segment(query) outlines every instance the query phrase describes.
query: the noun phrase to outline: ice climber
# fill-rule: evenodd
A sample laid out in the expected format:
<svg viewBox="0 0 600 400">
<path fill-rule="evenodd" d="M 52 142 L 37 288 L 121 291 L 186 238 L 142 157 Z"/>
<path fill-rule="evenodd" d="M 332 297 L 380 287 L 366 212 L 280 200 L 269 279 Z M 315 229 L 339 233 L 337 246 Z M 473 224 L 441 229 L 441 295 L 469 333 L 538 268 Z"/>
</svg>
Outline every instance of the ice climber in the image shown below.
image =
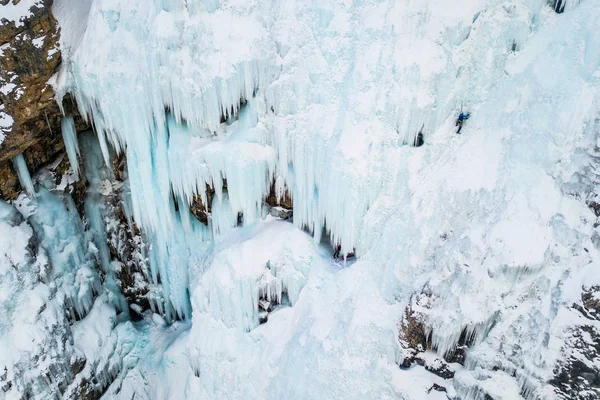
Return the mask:
<svg viewBox="0 0 600 400">
<path fill-rule="evenodd" d="M 341 248 L 341 244 L 337 244 L 335 248 L 335 251 L 333 255 L 333 258 L 339 258 L 340 256 Z"/>
<path fill-rule="evenodd" d="M 456 121 L 455 126 L 458 126 L 457 135 L 458 133 L 459 135 L 463 125 L 463 122 L 469 118 L 470 114 L 465 114 L 461 112 L 457 120 Z"/>
</svg>

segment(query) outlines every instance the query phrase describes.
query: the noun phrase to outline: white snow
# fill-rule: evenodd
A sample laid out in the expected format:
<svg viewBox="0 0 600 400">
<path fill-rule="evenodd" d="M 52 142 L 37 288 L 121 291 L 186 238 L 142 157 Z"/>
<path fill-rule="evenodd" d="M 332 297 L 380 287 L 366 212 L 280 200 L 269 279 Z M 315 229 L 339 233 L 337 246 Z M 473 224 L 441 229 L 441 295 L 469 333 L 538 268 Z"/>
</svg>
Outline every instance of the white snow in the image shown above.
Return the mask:
<svg viewBox="0 0 600 400">
<path fill-rule="evenodd" d="M 52 5 L 52 12 L 55 17 L 60 23 L 61 30 L 60 35 L 60 47 L 65 54 L 70 54 L 84 35 L 87 23 L 87 19 L 93 0 L 80 0 L 76 1 L 66 0 L 55 0 Z"/>
<path fill-rule="evenodd" d="M 14 123 L 14 120 L 11 115 L 10 115 L 5 112 L 4 111 L 5 107 L 2 103 L 2 105 L 0 105 L 0 144 L 2 143 L 5 137 L 5 133 L 10 132 Z"/>
<path fill-rule="evenodd" d="M 43 8 L 43 0 L 21 0 L 19 1 L 9 0 L 7 4 L 3 5 L 0 11 L 0 23 L 4 24 L 7 23 L 13 23 L 17 27 L 21 27 L 29 17 L 33 15 L 31 8 L 36 7 Z"/>
<path fill-rule="evenodd" d="M 49 282 L 50 265 L 45 250 L 37 245 L 37 237 L 31 225 L 9 204 L 0 201 L 0 293 L 0 350 L 0 368 L 3 372 L 3 395 L 7 398 L 21 398 L 23 393 L 34 393 L 41 398 L 51 398 L 59 393 L 58 386 L 63 381 L 69 368 L 68 359 L 71 349 L 70 344 L 63 341 L 67 334 L 68 326 L 64 309 L 65 305 L 62 294 L 57 293 L 55 284 Z"/>
<path fill-rule="evenodd" d="M 41 48 L 45 39 L 45 36 L 41 36 L 41 37 L 36 38 L 32 40 L 32 43 L 35 47 L 40 48 Z"/>
<path fill-rule="evenodd" d="M 13 91 L 16 86 L 15 84 L 11 83 L 7 83 L 0 88 L 0 92 L 4 95 L 6 95 L 12 91 Z"/>
</svg>

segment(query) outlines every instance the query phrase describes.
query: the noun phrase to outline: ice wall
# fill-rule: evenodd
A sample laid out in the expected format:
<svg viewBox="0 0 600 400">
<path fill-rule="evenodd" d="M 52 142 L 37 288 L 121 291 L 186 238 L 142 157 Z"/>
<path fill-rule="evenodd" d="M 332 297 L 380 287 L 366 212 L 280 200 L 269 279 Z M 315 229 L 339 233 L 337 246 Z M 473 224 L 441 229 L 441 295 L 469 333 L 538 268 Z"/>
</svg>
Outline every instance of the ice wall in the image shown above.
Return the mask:
<svg viewBox="0 0 600 400">
<path fill-rule="evenodd" d="M 285 15 L 317 12 L 323 15 L 318 24 L 302 20 L 260 23 L 254 16 L 267 11 L 262 9 L 248 16 L 244 8 L 207 14 L 192 6 L 152 4 L 144 6 L 143 14 L 132 12 L 139 8 L 134 3 L 122 9 L 108 3 L 96 2 L 92 8 L 87 41 L 97 34 L 127 37 L 132 40 L 107 41 L 96 53 L 87 53 L 85 39 L 73 56 L 71 84 L 84 114 L 93 117 L 102 141 L 105 135 L 118 149 L 127 145 L 128 158 L 139 176 L 138 183 L 132 180 L 134 212 L 138 221 L 154 230 L 166 228 L 169 223 L 170 180 L 174 185 L 174 189 L 187 199 L 192 191 L 203 191 L 204 183 L 215 184 L 217 191 L 222 177 L 233 180 L 237 173 L 229 166 L 208 165 L 210 170 L 201 175 L 192 172 L 184 183 L 170 177 L 170 171 L 161 164 L 165 158 L 165 107 L 171 110 L 177 122 L 184 120 L 190 126 L 217 132 L 221 115 L 235 114 L 241 99 L 255 98 L 255 111 L 264 116 L 272 109 L 276 115 L 265 121 L 269 134 L 265 144 L 273 145 L 277 155 L 276 164 L 269 163 L 254 172 L 254 180 L 267 181 L 275 177 L 280 192 L 286 185 L 294 195 L 297 205 L 297 226 L 306 226 L 318 236 L 325 224 L 333 233 L 335 242 L 340 240 L 346 250 L 361 244 L 357 239 L 361 217 L 377 192 L 378 178 L 369 187 L 361 183 L 366 174 L 358 167 L 345 173 L 322 175 L 320 171 L 343 171 L 346 157 L 356 157 L 370 146 L 376 148 L 386 143 L 408 144 L 422 125 L 426 109 L 418 108 L 412 116 L 397 110 L 410 108 L 408 103 L 385 111 L 379 119 L 377 109 L 361 110 L 360 85 L 374 79 L 385 92 L 380 102 L 394 97 L 399 84 L 388 90 L 387 85 L 407 78 L 387 76 L 380 71 L 370 71 L 367 59 L 372 55 L 356 51 L 367 39 L 357 34 L 341 42 L 342 47 L 335 52 L 318 50 L 318 40 L 307 44 L 297 43 L 281 32 L 285 26 L 298 27 L 293 37 L 340 37 L 351 31 L 344 19 L 362 10 L 350 10 L 328 34 L 331 12 L 298 3 L 287 4 Z M 229 199 L 234 209 L 252 217 L 265 194 L 266 183 L 259 183 L 254 194 L 231 185 Z M 353 148 L 334 150 L 344 125 L 357 126 L 363 137 Z M 122 69 L 118 54 L 133 53 L 132 59 L 145 60 L 143 68 Z M 315 50 L 315 58 L 308 69 L 303 64 L 300 76 L 295 73 L 308 48 Z M 368 25 L 366 33 L 381 41 L 396 40 L 401 35 L 370 31 L 373 25 Z M 366 71 L 355 72 L 346 59 L 346 54 L 359 58 Z M 356 198 L 334 195 L 345 190 L 364 194 Z M 215 44 L 224 40 L 235 43 L 224 52 Z M 414 87 L 410 92 L 405 88 L 403 98 L 410 98 L 413 91 L 422 92 L 421 87 Z M 378 130 L 381 126 L 382 135 L 371 140 L 369 130 Z M 215 28 L 230 27 L 227 39 Z M 332 105 L 324 104 L 325 92 L 332 94 Z M 354 118 L 354 111 L 361 111 L 359 120 L 346 122 L 344 118 Z M 448 115 L 439 113 L 431 123 L 437 123 Z M 399 20 L 405 11 L 391 7 Z M 179 33 L 185 24 L 190 37 L 184 37 Z M 407 43 L 402 49 L 409 55 L 413 51 Z M 118 22 L 104 17 L 119 14 Z M 109 83 L 123 80 L 127 84 L 115 86 Z M 294 116 L 294 126 L 290 126 L 287 116 Z M 238 155 L 238 159 L 247 162 L 252 159 Z M 373 167 L 368 173 L 377 175 L 377 168 Z M 147 170 L 148 166 L 155 164 L 156 171 Z M 145 26 L 157 26 L 147 33 Z M 155 183 L 162 189 L 154 193 Z M 127 113 L 120 104 L 128 104 Z M 429 63 L 429 58 L 417 61 Z M 338 80 L 345 74 L 345 81 Z"/>
<path fill-rule="evenodd" d="M 544 340 L 560 330 L 559 310 L 572 302 L 572 294 L 560 289 L 567 284 L 576 287 L 580 274 L 598 253 L 591 242 L 593 216 L 579 198 L 588 188 L 571 181 L 591 160 L 580 151 L 594 145 L 596 132 L 589 128 L 598 113 L 598 7 L 587 1 L 559 15 L 544 1 L 465 1 L 462 5 L 384 1 L 372 3 L 269 1 L 248 4 L 244 2 L 120 2 L 97 0 L 92 5 L 85 35 L 65 65 L 57 92 L 73 92 L 84 115 L 95 123 L 104 159 L 109 162 L 111 147 L 126 154 L 133 218 L 149 237 L 153 283 L 162 282 L 162 299 L 155 307 L 170 320 L 193 315 L 189 358 L 176 361 L 193 372 L 179 394 L 210 398 L 322 397 L 330 389 L 342 398 L 395 397 L 420 398 L 399 382 L 404 379 L 393 364 L 395 319 L 410 295 L 421 290 L 437 295 L 425 322 L 440 354 L 452 349 L 464 328 L 476 330 L 475 348 L 466 370 L 456 381 L 471 398 L 494 390 L 511 374 L 520 377 L 512 389 L 535 396 L 542 392 L 557 354 L 556 344 Z M 294 200 L 294 225 L 312 232 L 317 243 L 323 230 L 347 252 L 355 248 L 362 260 L 340 275 L 321 265 L 309 279 L 292 312 L 274 318 L 281 340 L 266 333 L 245 334 L 256 325 L 256 303 L 265 262 L 243 264 L 242 231 L 259 227 L 262 201 L 274 179 L 278 193 L 289 190 Z M 210 226 L 206 229 L 190 216 L 185 206 L 197 192 L 206 205 L 205 184 L 215 189 Z M 473 113 L 461 136 L 454 135 L 454 117 L 461 110 Z M 339 360 L 346 360 L 348 382 L 333 384 L 339 376 Z M 417 149 L 407 146 L 422 128 L 426 145 Z M 280 288 L 304 287 L 302 279 L 286 279 Z M 238 214 L 243 213 L 244 229 L 235 229 Z M 252 370 L 268 364 L 265 376 Z M 520 339 L 529 346 L 527 351 L 518 349 Z M 367 315 L 376 305 L 382 314 Z M 374 344 L 368 337 L 386 338 Z"/>
<path fill-rule="evenodd" d="M 377 199 L 386 180 L 395 179 L 394 164 L 421 129 L 427 137 L 462 108 L 467 111 L 476 109 L 503 75 L 505 64 L 549 12 L 543 1 L 523 2 L 491 2 L 482 14 L 483 5 L 474 0 L 462 5 L 460 13 L 423 3 L 403 5 L 388 2 L 372 5 L 359 3 L 348 10 L 335 2 L 319 5 L 296 2 L 281 4 L 263 2 L 253 9 L 243 2 L 233 9 L 217 4 L 206 8 L 193 2 L 179 3 L 120 4 L 103 1 L 93 2 L 85 35 L 59 78 L 58 94 L 72 90 L 84 115 L 95 123 L 105 158 L 109 158 L 107 142 L 128 154 L 135 220 L 149 230 L 167 232 L 171 223 L 171 192 L 189 202 L 194 192 L 205 198 L 204 187 L 209 183 L 220 195 L 222 179 L 229 180 L 228 197 L 234 213 L 241 212 L 252 222 L 273 179 L 278 193 L 288 190 L 293 195 L 296 226 L 309 228 L 318 242 L 323 228 L 349 252 L 355 247 L 360 254 L 370 247 L 369 229 L 363 226 L 364 216 Z M 221 137 L 220 119 L 238 113 L 239 105 L 250 99 L 256 132 L 238 142 L 263 145 L 265 150 L 232 148 L 222 156 L 207 158 L 205 153 L 180 146 L 190 137 Z M 263 20 L 261 16 L 272 14 L 280 9 L 278 18 Z M 253 185 L 238 186 L 238 179 L 253 180 Z M 260 164 L 256 154 L 271 152 Z M 112 38 L 96 43 L 99 36 Z"/>
</svg>

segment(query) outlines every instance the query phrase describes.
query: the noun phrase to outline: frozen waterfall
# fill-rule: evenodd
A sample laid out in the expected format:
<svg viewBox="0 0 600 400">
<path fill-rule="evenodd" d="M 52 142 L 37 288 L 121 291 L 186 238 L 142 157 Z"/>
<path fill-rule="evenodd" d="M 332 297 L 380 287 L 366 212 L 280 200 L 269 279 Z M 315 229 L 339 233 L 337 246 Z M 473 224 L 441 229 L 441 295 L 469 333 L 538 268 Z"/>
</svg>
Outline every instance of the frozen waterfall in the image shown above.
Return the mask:
<svg viewBox="0 0 600 400">
<path fill-rule="evenodd" d="M 62 134 L 73 174 L 86 181 L 84 192 L 62 193 L 42 173 L 32 179 L 22 154 L 13 160 L 29 205 L 25 223 L 8 229 L 8 217 L 0 214 L 0 228 L 25 236 L 34 234 L 48 259 L 47 275 L 70 310 L 72 352 L 88 360 L 81 373 L 94 374 L 105 398 L 290 399 L 486 399 L 560 399 L 550 382 L 564 351 L 569 329 L 583 322 L 573 309 L 583 288 L 599 284 L 598 223 L 585 201 L 595 189 L 600 101 L 600 8 L 595 1 L 498 0 L 424 1 L 187 0 L 55 0 L 53 9 L 61 25 L 62 67 L 53 80 L 58 102 L 69 93 L 94 130 L 77 136 L 72 116 L 64 116 Z M 142 268 L 124 277 L 109 241 L 116 220 L 110 207 L 121 208 L 130 231 L 136 232 Z M 408 306 L 418 315 L 424 367 L 415 362 L 403 369 L 399 329 Z M 136 274 L 144 288 L 146 308 L 128 302 L 119 285 Z M 268 197 L 293 201 L 293 217 L 289 222 L 269 215 Z M 331 254 L 338 243 L 343 254 L 355 252 L 356 260 L 333 261 Z M 456 135 L 455 119 L 459 112 L 472 113 L 460 134 Z M 443 359 L 459 350 L 465 354 L 460 363 Z M 81 196 L 85 218 L 79 218 L 74 196 Z M 447 375 L 430 372 L 437 365 L 447 365 Z M 425 145 L 412 146 L 421 131 Z M 194 214 L 201 205 L 205 224 Z M 136 311 L 141 321 L 129 320 Z"/>
</svg>

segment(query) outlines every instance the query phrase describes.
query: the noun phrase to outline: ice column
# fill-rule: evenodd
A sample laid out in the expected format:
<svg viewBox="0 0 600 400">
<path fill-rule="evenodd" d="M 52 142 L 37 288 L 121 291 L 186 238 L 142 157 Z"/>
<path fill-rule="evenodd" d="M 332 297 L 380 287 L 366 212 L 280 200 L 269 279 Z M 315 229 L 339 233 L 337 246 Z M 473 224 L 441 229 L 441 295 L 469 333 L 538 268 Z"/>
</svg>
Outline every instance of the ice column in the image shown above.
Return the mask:
<svg viewBox="0 0 600 400">
<path fill-rule="evenodd" d="M 14 167 L 17 171 L 19 180 L 22 187 L 30 196 L 35 197 L 35 192 L 33 183 L 26 163 L 24 158 L 22 154 L 20 154 L 12 159 Z"/>
<path fill-rule="evenodd" d="M 63 117 L 61 124 L 63 140 L 65 144 L 66 151 L 76 180 L 79 178 L 79 171 L 78 156 L 80 152 L 79 149 L 77 135 L 73 118 L 71 116 Z"/>
</svg>

